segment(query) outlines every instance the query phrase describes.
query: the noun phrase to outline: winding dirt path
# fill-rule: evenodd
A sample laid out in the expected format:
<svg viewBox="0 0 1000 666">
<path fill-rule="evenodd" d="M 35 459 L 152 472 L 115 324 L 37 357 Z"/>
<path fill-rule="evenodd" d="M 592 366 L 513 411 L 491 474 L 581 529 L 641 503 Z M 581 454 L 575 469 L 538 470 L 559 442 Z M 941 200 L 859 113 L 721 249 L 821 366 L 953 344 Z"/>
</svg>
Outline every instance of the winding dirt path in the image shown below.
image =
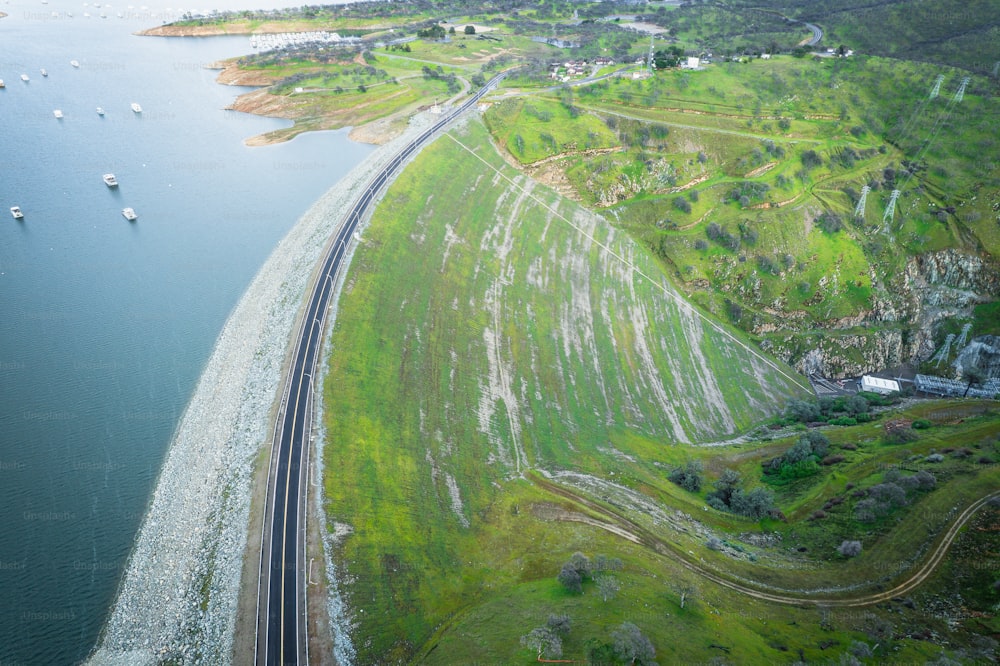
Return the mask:
<svg viewBox="0 0 1000 666">
<path fill-rule="evenodd" d="M 570 517 L 554 519 L 576 520 L 587 523 L 646 546 L 665 556 L 670 556 L 691 572 L 720 585 L 755 598 L 770 602 L 796 606 L 857 607 L 873 605 L 908 593 L 924 582 L 940 564 L 961 529 L 975 513 L 993 499 L 1000 498 L 1000 490 L 995 491 L 974 502 L 958 515 L 951 527 L 947 530 L 921 566 L 909 577 L 888 590 L 845 597 L 821 597 L 809 596 L 810 592 L 794 592 L 787 590 L 776 592 L 766 592 L 728 579 L 704 566 L 686 559 L 661 539 L 634 522 L 568 488 L 532 474 L 531 479 L 546 490 L 579 504 L 609 519 L 610 525 L 598 520 L 584 521 Z"/>
</svg>

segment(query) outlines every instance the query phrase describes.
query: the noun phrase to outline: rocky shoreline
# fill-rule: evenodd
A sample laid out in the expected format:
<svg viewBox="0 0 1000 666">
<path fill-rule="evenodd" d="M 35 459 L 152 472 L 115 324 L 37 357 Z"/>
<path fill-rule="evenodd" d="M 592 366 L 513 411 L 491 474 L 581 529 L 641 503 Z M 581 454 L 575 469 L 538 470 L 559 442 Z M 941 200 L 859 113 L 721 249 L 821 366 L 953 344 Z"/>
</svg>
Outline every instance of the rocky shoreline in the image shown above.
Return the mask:
<svg viewBox="0 0 1000 666">
<path fill-rule="evenodd" d="M 254 461 L 271 439 L 269 415 L 279 389 L 282 366 L 308 283 L 324 247 L 341 220 L 342 213 L 379 167 L 386 163 L 405 142 L 421 131 L 429 119 L 418 115 L 404 135 L 377 150 L 315 203 L 276 247 L 228 319 L 173 438 L 148 511 L 138 535 L 108 621 L 89 664 L 150 664 L 167 662 L 231 664 L 237 607 L 241 593 L 256 594 L 255 581 L 240 581 L 246 545 Z"/>
</svg>

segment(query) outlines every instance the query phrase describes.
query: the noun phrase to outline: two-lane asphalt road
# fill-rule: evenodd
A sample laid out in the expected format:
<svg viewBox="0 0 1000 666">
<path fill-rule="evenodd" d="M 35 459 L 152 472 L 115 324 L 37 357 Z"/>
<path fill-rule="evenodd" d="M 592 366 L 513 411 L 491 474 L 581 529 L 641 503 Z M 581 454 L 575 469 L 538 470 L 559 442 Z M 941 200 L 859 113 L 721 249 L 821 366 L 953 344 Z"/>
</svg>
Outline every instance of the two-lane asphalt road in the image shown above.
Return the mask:
<svg viewBox="0 0 1000 666">
<path fill-rule="evenodd" d="M 306 570 L 305 566 L 305 471 L 308 466 L 310 431 L 314 398 L 312 376 L 320 355 L 327 312 L 352 236 L 371 205 L 404 163 L 438 133 L 460 115 L 474 106 L 507 73 L 501 73 L 454 111 L 423 132 L 392 158 L 370 182 L 342 221 L 321 262 L 321 269 L 308 297 L 308 304 L 292 355 L 274 434 L 263 529 L 257 612 L 256 664 L 304 664 L 308 662 L 305 611 Z"/>
</svg>

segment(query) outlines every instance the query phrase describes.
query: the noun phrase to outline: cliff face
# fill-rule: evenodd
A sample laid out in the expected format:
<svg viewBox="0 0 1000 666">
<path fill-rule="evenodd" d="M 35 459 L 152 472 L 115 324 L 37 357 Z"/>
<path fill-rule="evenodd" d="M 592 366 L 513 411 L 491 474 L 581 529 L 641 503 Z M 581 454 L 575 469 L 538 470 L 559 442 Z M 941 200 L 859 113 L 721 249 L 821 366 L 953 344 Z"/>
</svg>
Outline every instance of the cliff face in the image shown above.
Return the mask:
<svg viewBox="0 0 1000 666">
<path fill-rule="evenodd" d="M 967 368 L 974 367 L 982 371 L 985 379 L 1000 378 L 1000 336 L 985 335 L 973 339 L 959 354 L 954 364 L 957 368 Z"/>
<path fill-rule="evenodd" d="M 834 377 L 853 376 L 903 363 L 925 361 L 935 352 L 934 333 L 939 322 L 956 317 L 971 317 L 974 305 L 1000 298 L 1000 268 L 992 259 L 952 249 L 911 257 L 900 275 L 878 291 L 869 310 L 857 317 L 820 323 L 823 332 L 810 335 L 792 334 L 764 345 L 800 371 Z M 1000 349 L 995 357 L 989 355 L 996 346 L 996 340 L 979 345 L 976 349 L 982 349 L 984 363 L 1000 376 Z"/>
</svg>

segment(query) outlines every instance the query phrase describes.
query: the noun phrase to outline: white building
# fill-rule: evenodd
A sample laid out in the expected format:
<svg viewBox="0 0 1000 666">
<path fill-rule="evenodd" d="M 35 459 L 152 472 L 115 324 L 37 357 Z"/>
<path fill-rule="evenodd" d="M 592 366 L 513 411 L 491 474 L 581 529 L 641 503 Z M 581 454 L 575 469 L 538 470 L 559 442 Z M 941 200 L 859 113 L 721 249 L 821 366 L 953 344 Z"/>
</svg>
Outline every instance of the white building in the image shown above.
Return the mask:
<svg viewBox="0 0 1000 666">
<path fill-rule="evenodd" d="M 700 65 L 700 57 L 687 57 L 686 62 L 683 66 L 683 68 L 690 69 L 698 69 Z"/>
<path fill-rule="evenodd" d="M 887 395 L 901 390 L 897 381 L 866 375 L 862 377 L 860 387 L 862 391 L 867 391 Z"/>
</svg>

